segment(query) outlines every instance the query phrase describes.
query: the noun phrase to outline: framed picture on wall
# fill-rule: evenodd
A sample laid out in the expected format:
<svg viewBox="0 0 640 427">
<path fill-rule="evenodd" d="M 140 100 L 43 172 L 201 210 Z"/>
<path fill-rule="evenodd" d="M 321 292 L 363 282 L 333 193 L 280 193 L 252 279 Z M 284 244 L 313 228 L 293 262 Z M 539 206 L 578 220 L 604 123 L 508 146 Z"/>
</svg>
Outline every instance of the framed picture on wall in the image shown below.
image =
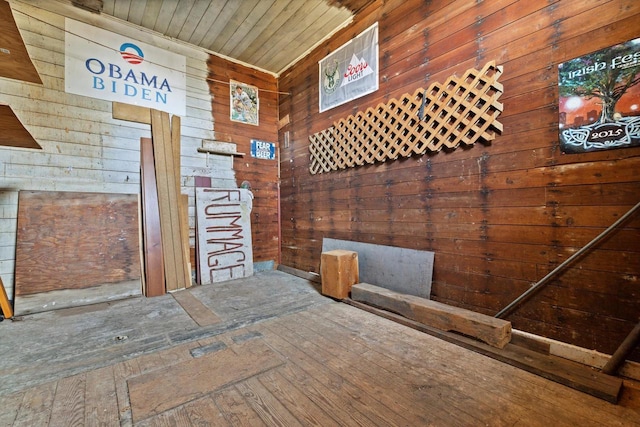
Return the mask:
<svg viewBox="0 0 640 427">
<path fill-rule="evenodd" d="M 559 121 L 561 150 L 565 153 L 580 153 L 617 148 L 640 146 L 640 37 L 559 64 Z"/>
<path fill-rule="evenodd" d="M 257 87 L 230 80 L 230 120 L 236 122 L 254 125 L 259 125 L 259 104 L 258 89 Z"/>
</svg>

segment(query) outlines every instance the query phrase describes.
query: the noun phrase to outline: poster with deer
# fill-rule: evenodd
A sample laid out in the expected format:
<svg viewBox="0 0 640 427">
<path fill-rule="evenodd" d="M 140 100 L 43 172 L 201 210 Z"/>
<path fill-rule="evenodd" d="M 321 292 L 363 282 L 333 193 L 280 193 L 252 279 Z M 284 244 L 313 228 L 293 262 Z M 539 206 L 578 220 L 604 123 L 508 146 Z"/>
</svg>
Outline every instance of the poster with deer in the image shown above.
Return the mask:
<svg viewBox="0 0 640 427">
<path fill-rule="evenodd" d="M 319 61 L 319 112 L 322 112 L 378 90 L 378 26 L 377 22 L 324 58 Z"/>
<path fill-rule="evenodd" d="M 559 64 L 559 132 L 561 149 L 565 153 L 579 153 L 636 146 L 640 146 L 640 38 L 624 42 Z"/>
</svg>

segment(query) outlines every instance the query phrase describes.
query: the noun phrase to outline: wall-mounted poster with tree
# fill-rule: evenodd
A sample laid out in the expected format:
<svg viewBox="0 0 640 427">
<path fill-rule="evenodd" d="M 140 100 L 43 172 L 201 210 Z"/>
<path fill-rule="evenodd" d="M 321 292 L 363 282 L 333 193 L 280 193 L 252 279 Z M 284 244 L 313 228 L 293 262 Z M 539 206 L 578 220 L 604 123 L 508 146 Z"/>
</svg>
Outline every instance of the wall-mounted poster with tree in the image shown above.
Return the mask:
<svg viewBox="0 0 640 427">
<path fill-rule="evenodd" d="M 640 38 L 632 40 L 559 64 L 559 114 L 560 142 L 562 151 L 566 153 L 578 153 L 615 148 L 640 146 Z"/>
</svg>

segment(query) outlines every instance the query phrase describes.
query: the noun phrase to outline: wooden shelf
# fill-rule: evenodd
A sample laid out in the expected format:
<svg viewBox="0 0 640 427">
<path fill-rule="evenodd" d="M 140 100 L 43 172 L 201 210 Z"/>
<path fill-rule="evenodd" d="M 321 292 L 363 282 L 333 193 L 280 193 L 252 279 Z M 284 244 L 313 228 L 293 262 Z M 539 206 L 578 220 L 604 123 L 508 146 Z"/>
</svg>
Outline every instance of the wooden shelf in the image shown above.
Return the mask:
<svg viewBox="0 0 640 427">
<path fill-rule="evenodd" d="M 226 151 L 200 147 L 196 149 L 198 152 L 210 154 L 223 155 L 237 156 L 241 157 L 245 155 L 245 153 L 233 152 L 228 152 Z"/>
</svg>

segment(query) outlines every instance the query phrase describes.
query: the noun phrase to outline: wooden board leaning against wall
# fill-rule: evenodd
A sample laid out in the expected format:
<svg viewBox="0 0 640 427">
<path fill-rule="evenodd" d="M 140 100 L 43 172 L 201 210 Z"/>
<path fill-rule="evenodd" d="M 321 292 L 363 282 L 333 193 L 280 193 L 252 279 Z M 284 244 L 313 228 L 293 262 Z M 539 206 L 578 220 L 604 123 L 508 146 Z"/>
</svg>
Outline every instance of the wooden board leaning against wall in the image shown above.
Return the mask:
<svg viewBox="0 0 640 427">
<path fill-rule="evenodd" d="M 640 149 L 633 148 L 569 155 L 560 152 L 558 138 L 557 63 L 638 37 L 636 23 L 640 13 L 640 4 L 630 1 L 597 2 L 577 1 L 555 2 L 510 0 L 476 3 L 460 0 L 452 2 L 390 2 L 359 16 L 354 25 L 342 31 L 279 77 L 280 90 L 293 95 L 280 97 L 280 117 L 289 116 L 291 121 L 280 130 L 282 213 L 282 264 L 306 271 L 319 272 L 321 238 L 325 237 L 435 251 L 432 299 L 493 315 L 636 204 L 640 186 L 637 173 Z M 501 121 L 505 129 L 492 143 L 312 176 L 309 172 L 308 136 L 354 113 L 474 67 L 491 60 L 504 67 Z M 640 274 L 637 261 L 639 219 L 635 216 L 614 234 L 562 274 L 509 318 L 515 328 L 606 353 L 613 352 L 637 321 L 640 297 L 634 278 Z M 319 114 L 317 62 L 376 21 L 379 25 L 380 87 L 377 92 Z M 284 144 L 285 131 L 289 138 L 288 148 Z"/>
</svg>

